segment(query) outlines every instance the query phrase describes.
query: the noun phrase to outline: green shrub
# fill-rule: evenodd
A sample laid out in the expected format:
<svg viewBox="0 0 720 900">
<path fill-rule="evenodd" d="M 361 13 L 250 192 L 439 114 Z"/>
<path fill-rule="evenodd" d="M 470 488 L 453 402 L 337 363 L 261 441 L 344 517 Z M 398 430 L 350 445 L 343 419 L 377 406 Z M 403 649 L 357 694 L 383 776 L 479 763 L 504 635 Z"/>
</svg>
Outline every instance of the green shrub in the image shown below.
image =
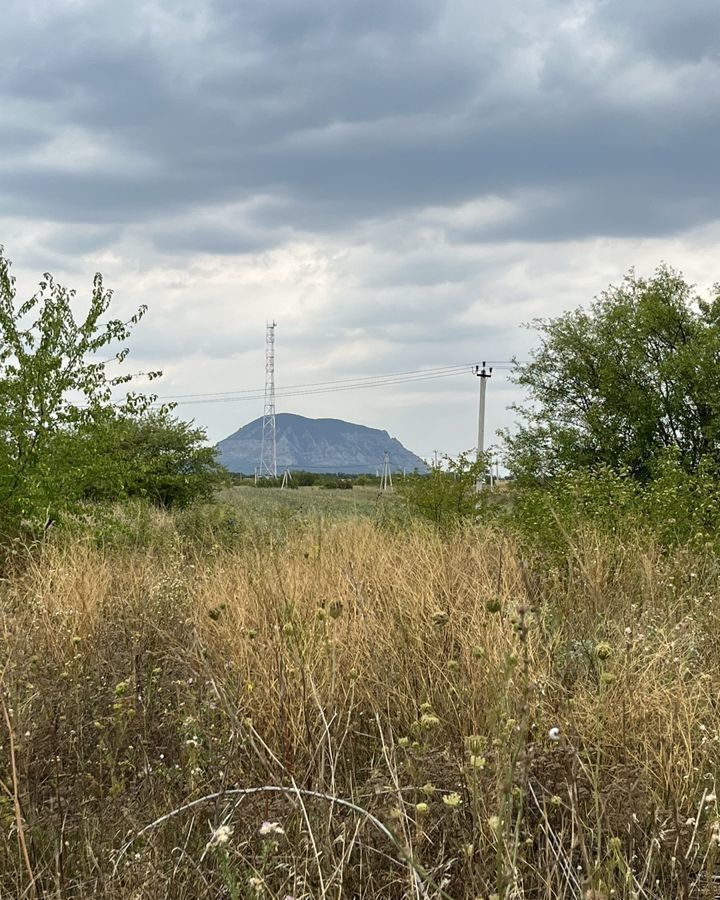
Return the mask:
<svg viewBox="0 0 720 900">
<path fill-rule="evenodd" d="M 477 491 L 478 480 L 485 477 L 488 465 L 487 458 L 479 461 L 469 451 L 454 459 L 445 456 L 445 469 L 434 465 L 426 475 L 415 473 L 397 481 L 397 492 L 406 499 L 411 511 L 442 528 L 455 526 L 463 521 L 477 517 L 481 506 L 487 502 L 486 495 Z"/>
</svg>

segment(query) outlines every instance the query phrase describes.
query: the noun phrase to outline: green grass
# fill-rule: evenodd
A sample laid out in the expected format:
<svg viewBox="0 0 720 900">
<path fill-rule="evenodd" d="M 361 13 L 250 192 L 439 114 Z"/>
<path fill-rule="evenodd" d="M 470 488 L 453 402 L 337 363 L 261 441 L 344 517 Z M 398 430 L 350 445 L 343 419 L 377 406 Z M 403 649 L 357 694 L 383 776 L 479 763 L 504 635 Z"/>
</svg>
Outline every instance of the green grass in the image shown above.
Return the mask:
<svg viewBox="0 0 720 900">
<path fill-rule="evenodd" d="M 350 490 L 330 490 L 313 486 L 289 490 L 274 488 L 235 487 L 226 489 L 219 494 L 219 501 L 236 507 L 244 513 L 263 516 L 277 514 L 304 520 L 320 517 L 325 518 L 384 517 L 388 514 L 403 515 L 406 503 L 396 494 L 382 493 L 374 486 L 358 486 Z"/>
</svg>

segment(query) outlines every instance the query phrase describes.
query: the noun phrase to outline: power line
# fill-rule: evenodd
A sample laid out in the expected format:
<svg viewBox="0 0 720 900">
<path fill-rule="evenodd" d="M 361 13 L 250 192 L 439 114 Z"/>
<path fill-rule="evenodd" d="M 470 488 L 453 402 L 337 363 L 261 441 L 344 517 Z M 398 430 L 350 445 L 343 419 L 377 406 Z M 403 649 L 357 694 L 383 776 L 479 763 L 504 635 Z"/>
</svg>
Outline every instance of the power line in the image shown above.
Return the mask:
<svg viewBox="0 0 720 900">
<path fill-rule="evenodd" d="M 425 369 L 371 376 L 295 384 L 276 392 L 276 397 L 280 399 L 380 387 L 409 385 L 453 377 L 473 371 L 472 363 L 459 365 Z M 157 396 L 155 408 L 168 401 L 172 401 L 177 405 L 192 405 L 250 401 L 255 402 L 265 399 L 265 388 L 256 388 L 222 392 L 213 392 Z M 506 360 L 492 362 L 496 371 L 510 371 L 515 362 Z M 120 405 L 122 401 L 116 401 L 115 405 Z"/>
<path fill-rule="evenodd" d="M 443 372 L 453 370 L 466 370 L 471 368 L 471 364 L 458 365 L 391 373 L 386 373 L 370 376 L 358 376 L 354 378 L 342 379 L 336 379 L 292 385 L 285 389 L 290 390 L 345 384 L 369 382 L 391 378 Z M 258 388 L 198 393 L 191 393 L 175 395 L 167 395 L 158 399 L 169 400 L 192 398 L 217 397 L 240 394 L 245 395 L 262 393 L 264 388 Z"/>
<path fill-rule="evenodd" d="M 280 399 L 363 389 L 393 385 L 411 384 L 453 377 L 472 371 L 472 366 L 464 365 L 440 370 L 420 370 L 395 376 L 374 376 L 370 379 L 345 380 L 321 382 L 325 387 L 312 387 L 312 383 L 308 385 L 294 385 L 277 392 L 276 397 Z M 157 399 L 163 401 L 171 400 L 179 405 L 210 404 L 261 400 L 264 396 L 263 390 L 255 390 L 251 392 L 228 392 L 224 394 L 214 394 L 180 395 L 160 397 Z M 510 364 L 495 364 L 497 370 L 510 370 Z"/>
<path fill-rule="evenodd" d="M 302 396 L 307 396 L 393 385 L 411 384 L 457 376 L 463 374 L 468 370 L 462 370 L 429 376 L 418 376 L 411 378 L 379 380 L 378 381 L 298 391 L 286 390 L 277 392 L 276 397 L 280 399 Z M 207 404 L 250 401 L 256 401 L 263 398 L 262 392 L 253 395 L 220 397 L 201 399 L 193 399 L 174 401 L 179 405 Z"/>
</svg>

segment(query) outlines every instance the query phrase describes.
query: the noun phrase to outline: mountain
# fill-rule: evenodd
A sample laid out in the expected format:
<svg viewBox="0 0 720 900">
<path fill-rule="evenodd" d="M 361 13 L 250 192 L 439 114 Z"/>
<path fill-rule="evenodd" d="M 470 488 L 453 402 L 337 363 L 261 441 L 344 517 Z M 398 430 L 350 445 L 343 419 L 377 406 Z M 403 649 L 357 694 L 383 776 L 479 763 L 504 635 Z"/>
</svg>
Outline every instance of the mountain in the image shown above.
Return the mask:
<svg viewBox="0 0 720 900">
<path fill-rule="evenodd" d="M 282 413 L 276 415 L 276 448 L 278 473 L 287 468 L 317 472 L 355 474 L 368 473 L 373 474 L 382 469 L 385 452 L 388 452 L 392 470 L 427 471 L 424 462 L 385 431 L 334 419 L 313 419 L 293 414 Z M 260 462 L 263 418 L 258 418 L 218 443 L 218 461 L 233 473 L 253 474 Z"/>
</svg>

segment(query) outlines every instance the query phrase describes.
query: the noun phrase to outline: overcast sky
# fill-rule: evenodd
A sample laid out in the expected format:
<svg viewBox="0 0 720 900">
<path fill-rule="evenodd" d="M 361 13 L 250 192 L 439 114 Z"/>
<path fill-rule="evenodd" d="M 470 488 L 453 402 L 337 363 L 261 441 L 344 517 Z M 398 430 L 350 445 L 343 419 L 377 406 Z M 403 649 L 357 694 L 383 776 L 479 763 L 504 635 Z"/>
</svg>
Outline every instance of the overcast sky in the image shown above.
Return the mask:
<svg viewBox="0 0 720 900">
<path fill-rule="evenodd" d="M 0 66 L 0 237 L 24 295 L 47 269 L 86 297 L 95 271 L 103 271 L 121 313 L 146 302 L 150 311 L 134 334 L 132 368 L 163 368 L 162 395 L 253 388 L 264 383 L 264 330 L 267 317 L 277 319 L 277 386 L 524 356 L 533 340 L 521 323 L 583 304 L 632 266 L 648 274 L 662 259 L 683 270 L 703 291 L 720 278 L 720 3 L 716 0 L 317 0 L 3 0 Z M 477 380 L 471 374 L 422 386 L 293 398 L 278 404 L 278 411 L 344 418 L 387 429 L 421 456 L 475 445 Z M 258 401 L 178 407 L 218 440 L 263 412 Z M 489 384 L 489 432 L 513 422 L 505 406 L 518 397 L 500 374 Z"/>
</svg>

